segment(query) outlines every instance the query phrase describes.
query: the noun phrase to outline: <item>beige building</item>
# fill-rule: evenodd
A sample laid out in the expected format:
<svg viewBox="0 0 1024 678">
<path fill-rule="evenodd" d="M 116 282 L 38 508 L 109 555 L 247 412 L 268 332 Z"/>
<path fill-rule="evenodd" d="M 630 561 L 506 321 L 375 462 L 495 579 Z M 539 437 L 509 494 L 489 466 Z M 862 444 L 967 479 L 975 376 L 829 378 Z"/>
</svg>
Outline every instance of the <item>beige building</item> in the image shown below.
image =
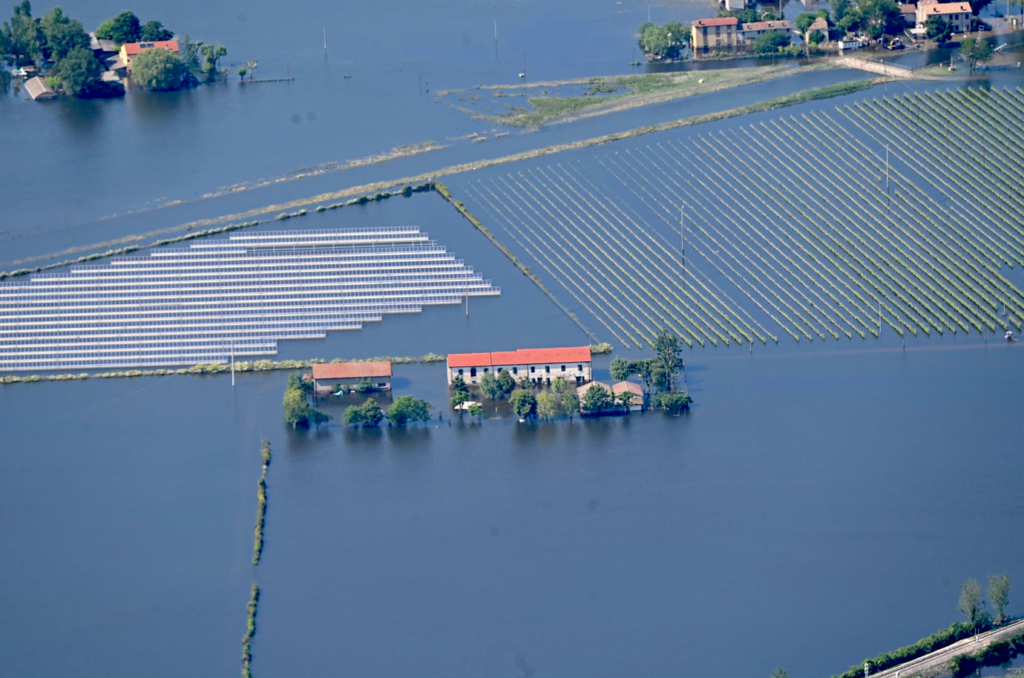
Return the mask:
<svg viewBox="0 0 1024 678">
<path fill-rule="evenodd" d="M 740 45 L 740 25 L 738 19 L 734 17 L 716 17 L 718 18 L 703 19 L 693 22 L 691 32 L 691 45 L 694 52 L 702 51 L 734 49 Z"/>
<path fill-rule="evenodd" d="M 477 384 L 486 373 L 496 374 L 503 369 L 508 371 L 517 382 L 524 377 L 533 383 L 550 383 L 558 377 L 577 384 L 592 380 L 592 359 L 589 347 L 571 347 L 567 348 L 531 349 L 485 353 L 449 354 L 447 360 L 447 379 L 449 386 L 457 375 L 467 384 Z"/>
<path fill-rule="evenodd" d="M 793 31 L 793 23 L 787 20 L 775 20 L 773 21 L 762 21 L 747 23 L 742 25 L 741 36 L 741 44 L 745 44 L 749 46 L 758 36 L 771 32 L 778 32 L 790 37 Z"/>
<path fill-rule="evenodd" d="M 362 386 L 367 386 L 371 390 L 391 390 L 392 366 L 389 361 L 379 361 L 375 362 L 362 362 L 314 364 L 312 368 L 312 379 L 316 393 L 326 393 L 358 389 Z"/>
<path fill-rule="evenodd" d="M 966 2 L 948 3 L 922 2 L 917 6 L 916 13 L 917 29 L 924 29 L 928 19 L 937 15 L 950 24 L 954 33 L 966 33 L 970 31 L 972 12 L 971 5 Z"/>
<path fill-rule="evenodd" d="M 643 389 L 639 384 L 627 381 L 623 381 L 617 383 L 612 386 L 612 391 L 617 401 L 623 392 L 628 392 L 632 395 L 630 411 L 638 411 L 643 409 L 645 401 Z"/>
<path fill-rule="evenodd" d="M 808 28 L 804 39 L 809 43 L 813 34 L 820 34 L 822 37 L 822 42 L 827 42 L 829 37 L 828 24 L 826 20 L 822 17 L 818 17 Z"/>
</svg>

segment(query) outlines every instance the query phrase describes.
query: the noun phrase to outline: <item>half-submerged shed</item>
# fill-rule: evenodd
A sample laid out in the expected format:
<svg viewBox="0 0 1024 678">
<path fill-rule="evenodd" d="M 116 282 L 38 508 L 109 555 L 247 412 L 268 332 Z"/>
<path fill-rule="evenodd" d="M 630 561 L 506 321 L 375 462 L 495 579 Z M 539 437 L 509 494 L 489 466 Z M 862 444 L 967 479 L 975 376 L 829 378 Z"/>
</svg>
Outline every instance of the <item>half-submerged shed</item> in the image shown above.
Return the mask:
<svg viewBox="0 0 1024 678">
<path fill-rule="evenodd" d="M 47 84 L 43 78 L 37 76 L 28 80 L 24 85 L 27 92 L 33 100 L 46 100 L 55 98 L 59 95 Z"/>
</svg>

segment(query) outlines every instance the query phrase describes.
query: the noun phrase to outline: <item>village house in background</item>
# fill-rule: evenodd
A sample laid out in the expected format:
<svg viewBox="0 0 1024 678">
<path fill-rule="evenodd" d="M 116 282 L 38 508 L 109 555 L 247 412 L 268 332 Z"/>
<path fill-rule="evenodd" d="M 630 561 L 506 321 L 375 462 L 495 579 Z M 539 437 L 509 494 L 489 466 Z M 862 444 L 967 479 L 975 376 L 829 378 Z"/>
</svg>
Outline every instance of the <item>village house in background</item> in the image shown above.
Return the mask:
<svg viewBox="0 0 1024 678">
<path fill-rule="evenodd" d="M 119 55 L 121 62 L 125 64 L 130 73 L 132 61 L 142 52 L 149 49 L 163 49 L 178 55 L 179 49 L 179 43 L 175 40 L 162 41 L 126 43 L 121 46 Z"/>
<path fill-rule="evenodd" d="M 505 368 L 516 380 L 526 378 L 533 383 L 549 383 L 559 377 L 578 384 L 592 380 L 592 358 L 589 346 L 565 348 L 534 349 L 485 353 L 450 354 L 447 359 L 447 381 L 449 386 L 456 376 L 461 376 L 466 384 L 478 384 L 483 375 L 491 372 L 496 374 Z"/>
<path fill-rule="evenodd" d="M 643 388 L 637 383 L 626 381 L 616 383 L 612 387 L 612 391 L 615 397 L 619 398 L 622 393 L 629 392 L 632 396 L 630 408 L 631 411 L 639 411 L 643 409 L 645 401 Z"/>
<path fill-rule="evenodd" d="M 315 391 L 320 394 L 336 392 L 340 390 L 357 390 L 367 385 L 371 390 L 391 390 L 392 366 L 388 360 L 378 362 L 364 362 L 313 364 L 312 369 L 312 378 Z"/>
<path fill-rule="evenodd" d="M 793 30 L 793 23 L 787 20 L 773 20 L 769 21 L 760 21 L 743 24 L 741 31 L 741 45 L 746 44 L 751 44 L 760 36 L 767 33 L 782 33 L 788 36 Z"/>
<path fill-rule="evenodd" d="M 828 41 L 829 36 L 829 32 L 827 20 L 822 17 L 817 17 L 808 28 L 804 37 L 805 41 L 811 42 L 811 36 L 818 33 L 821 37 L 822 42 Z"/>
<path fill-rule="evenodd" d="M 930 17 L 939 16 L 950 25 L 954 33 L 968 33 L 971 29 L 972 9 L 970 4 L 966 2 L 946 3 L 939 3 L 932 0 L 921 0 L 916 9 L 916 15 L 917 29 L 924 29 L 927 21 Z"/>
<path fill-rule="evenodd" d="M 694 52 L 713 50 L 723 50 L 734 49 L 740 46 L 740 25 L 738 19 L 734 17 L 717 17 L 708 19 L 703 19 L 693 22 L 691 32 L 691 46 Z"/>
<path fill-rule="evenodd" d="M 903 18 L 905 26 L 909 28 L 915 27 L 917 22 L 916 15 L 917 9 L 917 5 L 913 3 L 899 4 L 900 12 Z"/>
</svg>

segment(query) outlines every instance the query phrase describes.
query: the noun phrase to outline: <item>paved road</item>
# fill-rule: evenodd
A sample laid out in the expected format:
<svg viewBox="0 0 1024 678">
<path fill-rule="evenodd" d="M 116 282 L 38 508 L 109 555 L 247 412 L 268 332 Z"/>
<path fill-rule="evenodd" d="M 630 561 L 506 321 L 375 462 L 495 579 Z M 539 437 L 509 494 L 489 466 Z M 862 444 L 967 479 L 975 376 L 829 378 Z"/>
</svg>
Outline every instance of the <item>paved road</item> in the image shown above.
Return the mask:
<svg viewBox="0 0 1024 678">
<path fill-rule="evenodd" d="M 936 669 L 944 669 L 952 657 L 964 654 L 973 653 L 986 647 L 993 642 L 1024 631 L 1024 619 L 1020 619 L 1006 626 L 980 634 L 975 638 L 971 637 L 918 658 L 880 672 L 871 674 L 871 678 L 896 678 L 897 674 L 902 678 L 908 678 L 923 672 L 931 672 Z"/>
<path fill-rule="evenodd" d="M 870 72 L 888 77 L 897 78 L 906 78 L 911 79 L 915 77 L 913 70 L 886 63 L 854 57 L 840 57 L 834 62 L 838 65 Z"/>
</svg>

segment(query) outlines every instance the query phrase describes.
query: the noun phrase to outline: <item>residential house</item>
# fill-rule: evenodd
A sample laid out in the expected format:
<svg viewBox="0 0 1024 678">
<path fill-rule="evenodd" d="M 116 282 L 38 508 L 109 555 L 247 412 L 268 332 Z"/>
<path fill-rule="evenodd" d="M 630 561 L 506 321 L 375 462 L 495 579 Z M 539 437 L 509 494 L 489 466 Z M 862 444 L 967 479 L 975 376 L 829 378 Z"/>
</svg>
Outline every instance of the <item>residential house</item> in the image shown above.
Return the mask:
<svg viewBox="0 0 1024 678">
<path fill-rule="evenodd" d="M 900 4 L 899 8 L 904 21 L 905 26 L 909 28 L 916 26 L 916 20 L 917 4 Z"/>
<path fill-rule="evenodd" d="M 315 390 L 319 393 L 328 393 L 340 390 L 356 389 L 362 385 L 368 384 L 372 390 L 391 390 L 392 366 L 389 361 L 377 361 L 375 362 L 361 362 L 316 364 L 312 365 L 312 377 Z"/>
<path fill-rule="evenodd" d="M 578 384 L 592 380 L 592 359 L 589 347 L 571 347 L 567 348 L 531 349 L 485 353 L 449 354 L 447 361 L 447 379 L 449 386 L 457 375 L 468 384 L 477 384 L 486 373 L 496 374 L 505 368 L 516 381 L 525 378 L 534 383 L 549 383 L 559 377 Z"/>
<path fill-rule="evenodd" d="M 827 20 L 822 17 L 817 17 L 808 28 L 804 37 L 805 41 L 809 43 L 811 42 L 811 36 L 815 34 L 820 34 L 822 37 L 822 42 L 828 41 L 829 36 L 829 32 Z"/>
<path fill-rule="evenodd" d="M 119 54 L 121 63 L 125 65 L 130 72 L 132 62 L 138 55 L 144 51 L 151 49 L 163 49 L 171 52 L 177 54 L 179 53 L 179 43 L 175 40 L 161 41 L 130 43 L 126 43 L 121 46 Z"/>
<path fill-rule="evenodd" d="M 88 34 L 90 39 L 90 49 L 95 53 L 97 57 L 102 59 L 119 52 L 119 49 L 116 41 L 97 38 L 95 32 Z"/>
<path fill-rule="evenodd" d="M 735 49 L 740 45 L 740 25 L 738 19 L 734 17 L 716 17 L 718 18 L 703 19 L 693 22 L 691 29 L 691 45 L 694 52 Z"/>
<path fill-rule="evenodd" d="M 26 81 L 24 85 L 26 91 L 33 100 L 44 100 L 56 98 L 58 95 L 46 82 L 42 77 L 36 76 Z"/>
<path fill-rule="evenodd" d="M 761 35 L 772 32 L 777 32 L 789 37 L 793 31 L 793 22 L 786 20 L 775 20 L 771 21 L 762 21 L 747 23 L 742 25 L 741 36 L 741 43 L 749 47 Z"/>
<path fill-rule="evenodd" d="M 972 14 L 971 5 L 967 2 L 944 3 L 928 2 L 921 2 L 916 8 L 916 27 L 923 30 L 928 19 L 937 15 L 950 24 L 954 33 L 966 33 L 970 31 Z"/>
<path fill-rule="evenodd" d="M 606 391 L 611 399 L 614 399 L 614 392 L 612 386 L 602 382 L 594 381 L 593 382 L 577 387 L 577 396 L 580 403 L 580 411 L 585 413 L 584 406 L 584 399 L 586 394 L 590 389 L 595 387 L 600 388 Z"/>
</svg>

